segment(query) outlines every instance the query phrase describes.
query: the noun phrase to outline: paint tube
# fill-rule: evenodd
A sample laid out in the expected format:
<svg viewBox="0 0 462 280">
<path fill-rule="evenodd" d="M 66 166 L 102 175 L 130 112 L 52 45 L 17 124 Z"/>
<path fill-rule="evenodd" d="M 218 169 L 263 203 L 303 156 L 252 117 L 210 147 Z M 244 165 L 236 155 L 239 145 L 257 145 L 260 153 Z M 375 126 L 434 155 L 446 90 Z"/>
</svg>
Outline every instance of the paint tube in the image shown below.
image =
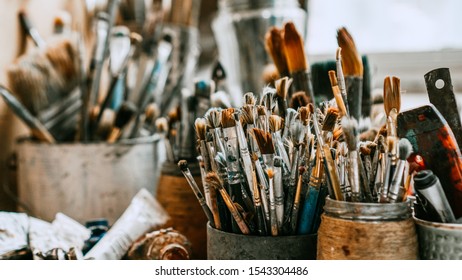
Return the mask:
<svg viewBox="0 0 462 280">
<path fill-rule="evenodd" d="M 85 255 L 85 259 L 110 260 L 120 260 L 126 253 L 132 244 L 141 236 L 153 228 L 165 224 L 170 217 L 162 207 L 146 189 L 141 189 L 136 196 L 132 199 L 131 203 L 121 216 L 99 242 Z"/>
</svg>

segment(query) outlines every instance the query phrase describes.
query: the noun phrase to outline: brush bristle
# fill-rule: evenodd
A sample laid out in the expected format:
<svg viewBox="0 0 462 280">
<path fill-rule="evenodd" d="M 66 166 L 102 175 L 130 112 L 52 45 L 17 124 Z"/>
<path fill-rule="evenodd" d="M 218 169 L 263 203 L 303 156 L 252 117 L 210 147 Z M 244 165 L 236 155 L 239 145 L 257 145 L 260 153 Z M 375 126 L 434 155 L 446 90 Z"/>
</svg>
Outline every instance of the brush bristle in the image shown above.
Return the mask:
<svg viewBox="0 0 462 280">
<path fill-rule="evenodd" d="M 256 140 L 260 150 L 262 154 L 274 154 L 274 148 L 271 133 L 265 131 L 254 127 L 253 132 L 254 136 Z"/>
<path fill-rule="evenodd" d="M 290 107 L 296 110 L 301 107 L 307 106 L 310 103 L 308 98 L 305 92 L 301 91 L 294 93 L 290 101 Z"/>
<path fill-rule="evenodd" d="M 208 111 L 205 115 L 205 116 L 207 123 L 208 126 L 213 129 L 221 127 L 221 112 L 219 109 L 215 108 L 212 108 L 208 110 Z"/>
<path fill-rule="evenodd" d="M 288 77 L 284 77 L 275 81 L 276 92 L 278 97 L 283 100 L 286 100 L 289 92 L 290 87 L 293 81 L 293 79 L 289 79 Z"/>
<path fill-rule="evenodd" d="M 222 188 L 222 183 L 220 178 L 217 174 L 216 172 L 209 172 L 206 174 L 205 181 L 207 182 L 208 186 L 216 190 L 218 190 Z"/>
<path fill-rule="evenodd" d="M 244 105 L 241 110 L 242 111 L 241 118 L 241 122 L 245 125 L 249 124 L 250 125 L 254 125 L 255 123 L 255 107 L 252 105 Z"/>
<path fill-rule="evenodd" d="M 221 114 L 221 123 L 223 128 L 226 128 L 233 127 L 236 125 L 235 120 L 233 115 L 235 110 L 233 109 L 235 108 L 229 108 L 224 110 L 223 110 Z"/>
<path fill-rule="evenodd" d="M 284 43 L 282 34 L 282 30 L 281 30 L 276 27 L 271 27 L 265 35 L 265 47 L 267 51 L 271 57 L 278 71 L 280 76 L 288 74 L 288 66 L 285 54 L 283 45 Z"/>
<path fill-rule="evenodd" d="M 366 156 L 371 154 L 371 149 L 368 147 L 367 147 L 366 143 L 361 143 L 359 148 L 360 152 L 362 155 L 366 155 Z"/>
<path fill-rule="evenodd" d="M 304 126 L 308 125 L 310 116 L 309 110 L 307 106 L 303 106 L 298 109 L 299 118 Z"/>
<path fill-rule="evenodd" d="M 247 105 L 255 105 L 256 101 L 254 94 L 252 92 L 248 92 L 244 94 L 244 103 Z"/>
<path fill-rule="evenodd" d="M 160 111 L 157 104 L 155 103 L 150 103 L 146 106 L 145 111 L 146 120 L 150 123 L 153 123 L 159 116 Z"/>
<path fill-rule="evenodd" d="M 188 162 L 185 160 L 180 160 L 178 163 L 179 168 L 180 166 L 181 171 L 187 171 L 188 169 Z"/>
<path fill-rule="evenodd" d="M 357 149 L 357 128 L 358 124 L 356 120 L 353 118 L 342 117 L 341 123 L 344 136 L 345 136 L 345 141 L 347 145 L 349 151 L 352 151 Z"/>
<path fill-rule="evenodd" d="M 399 156 L 400 160 L 407 160 L 408 157 L 412 154 L 413 150 L 412 144 L 410 142 L 407 138 L 401 138 L 398 143 L 399 149 Z"/>
<path fill-rule="evenodd" d="M 266 110 L 265 106 L 261 105 L 257 105 L 256 107 L 258 116 L 266 115 Z"/>
<path fill-rule="evenodd" d="M 303 40 L 296 28 L 293 22 L 289 22 L 284 25 L 283 41 L 284 39 L 284 51 L 287 61 L 288 69 L 290 73 L 294 73 L 308 70 L 307 64 L 308 65 L 305 53 Z"/>
<path fill-rule="evenodd" d="M 269 128 L 272 133 L 279 131 L 282 129 L 283 120 L 280 116 L 276 115 L 271 115 L 269 118 Z"/>
<path fill-rule="evenodd" d="M 169 128 L 167 119 L 163 117 L 159 118 L 158 118 L 155 123 L 157 132 L 162 133 L 167 133 Z"/>
<path fill-rule="evenodd" d="M 68 40 L 63 40 L 47 47 L 45 55 L 59 75 L 64 82 L 62 92 L 69 93 L 77 86 L 78 82 L 79 73 L 81 68 L 79 61 L 79 52 L 77 47 Z"/>
<path fill-rule="evenodd" d="M 385 112 L 388 118 L 391 108 L 392 108 L 391 105 L 393 102 L 393 91 L 391 79 L 388 75 L 384 79 L 383 91 L 384 107 Z"/>
<path fill-rule="evenodd" d="M 361 57 L 358 52 L 354 41 L 352 37 L 345 27 L 340 28 L 337 33 L 337 38 L 338 44 L 342 49 L 343 54 L 342 59 L 343 57 L 343 71 L 345 76 L 356 76 L 363 77 L 363 66 Z"/>
<path fill-rule="evenodd" d="M 274 172 L 272 168 L 267 168 L 266 173 L 267 171 L 268 178 L 271 179 L 274 177 Z"/>
<path fill-rule="evenodd" d="M 114 126 L 120 128 L 124 127 L 127 123 L 129 123 L 132 118 L 136 116 L 135 115 L 137 111 L 137 107 L 134 103 L 129 101 L 125 101 L 118 110 L 115 121 Z"/>
<path fill-rule="evenodd" d="M 168 120 L 169 124 L 172 124 L 180 120 L 181 115 L 181 111 L 180 106 L 177 106 L 177 107 L 171 110 L 168 114 Z"/>
<path fill-rule="evenodd" d="M 400 112 L 401 106 L 401 95 L 400 80 L 398 77 L 394 76 L 392 78 L 392 83 L 393 93 L 392 95 L 393 97 L 391 105 L 391 108 L 394 108 L 398 111 L 396 112 Z"/>
<path fill-rule="evenodd" d="M 361 133 L 360 132 L 359 139 L 361 141 L 374 141 L 375 138 L 377 134 L 378 133 L 376 129 L 372 128 L 368 130 Z"/>
<path fill-rule="evenodd" d="M 333 131 L 337 122 L 337 120 L 339 116 L 339 111 L 337 108 L 333 107 L 329 107 L 327 110 L 327 112 L 323 122 L 322 129 L 324 131 Z"/>
<path fill-rule="evenodd" d="M 204 140 L 205 142 L 206 134 L 206 126 L 207 128 L 206 120 L 203 118 L 197 118 L 195 122 L 195 128 L 197 136 L 199 140 Z"/>
<path fill-rule="evenodd" d="M 306 170 L 305 166 L 300 166 L 299 169 L 299 176 L 302 176 L 306 171 Z"/>
</svg>

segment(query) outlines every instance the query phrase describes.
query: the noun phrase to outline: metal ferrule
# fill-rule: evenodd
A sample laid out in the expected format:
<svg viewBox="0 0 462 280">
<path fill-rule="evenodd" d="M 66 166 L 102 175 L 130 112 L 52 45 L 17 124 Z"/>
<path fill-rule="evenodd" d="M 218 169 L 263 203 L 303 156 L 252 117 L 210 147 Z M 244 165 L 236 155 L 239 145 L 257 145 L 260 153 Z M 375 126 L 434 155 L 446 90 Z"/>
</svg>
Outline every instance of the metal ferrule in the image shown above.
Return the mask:
<svg viewBox="0 0 462 280">
<path fill-rule="evenodd" d="M 396 169 L 394 174 L 393 175 L 391 183 L 388 192 L 388 201 L 391 202 L 397 202 L 399 196 L 401 183 L 403 178 L 405 165 L 405 161 L 401 160 L 399 160 L 396 166 Z"/>
<path fill-rule="evenodd" d="M 276 211 L 275 196 L 274 183 L 273 181 L 274 177 L 270 179 L 269 180 L 269 191 L 270 211 L 270 216 L 271 234 L 272 236 L 276 236 L 278 235 L 278 231 L 277 216 Z"/>
<path fill-rule="evenodd" d="M 352 201 L 355 202 L 360 202 L 361 200 L 361 195 L 360 180 L 358 162 L 358 154 L 356 150 L 349 152 L 349 173 L 350 181 L 352 196 Z"/>
<path fill-rule="evenodd" d="M 300 148 L 296 147 L 293 152 L 292 161 L 290 172 L 290 186 L 295 186 L 296 184 L 297 179 L 298 175 L 298 171 L 299 153 L 299 149 Z"/>
<path fill-rule="evenodd" d="M 217 164 L 215 160 L 214 161 L 215 155 L 215 147 L 213 141 L 208 141 L 210 142 L 206 142 L 206 147 L 209 158 L 210 167 L 212 171 L 217 172 L 218 170 Z M 202 154 L 202 151 L 201 152 Z"/>
<path fill-rule="evenodd" d="M 252 162 L 248 148 L 247 143 L 247 141 L 245 137 L 244 131 L 241 124 L 239 120 L 236 120 L 236 129 L 238 140 L 240 152 L 241 159 L 242 159 L 243 168 L 248 186 L 252 186 L 254 185 L 252 173 Z M 253 187 L 249 187 L 252 196 L 254 195 L 253 192 Z"/>
<path fill-rule="evenodd" d="M 284 214 L 284 196 L 282 184 L 282 172 L 281 167 L 276 167 L 275 165 L 274 170 L 274 176 L 273 180 L 274 188 L 274 199 L 276 210 L 276 218 L 279 231 L 282 227 L 283 220 Z"/>
<path fill-rule="evenodd" d="M 230 185 L 236 184 L 241 182 L 241 177 L 239 165 L 239 149 L 237 136 L 237 132 L 235 127 L 231 127 L 227 128 L 223 128 L 223 134 L 225 145 L 226 159 L 228 170 L 229 181 Z"/>
</svg>

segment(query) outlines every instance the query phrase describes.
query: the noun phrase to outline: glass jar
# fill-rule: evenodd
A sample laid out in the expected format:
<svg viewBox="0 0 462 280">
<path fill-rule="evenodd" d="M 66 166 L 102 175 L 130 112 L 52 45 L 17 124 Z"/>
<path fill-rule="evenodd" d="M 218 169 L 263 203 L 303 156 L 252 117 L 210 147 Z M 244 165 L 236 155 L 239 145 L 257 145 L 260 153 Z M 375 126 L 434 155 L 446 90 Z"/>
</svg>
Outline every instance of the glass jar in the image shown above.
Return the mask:
<svg viewBox="0 0 462 280">
<path fill-rule="evenodd" d="M 228 87 L 235 106 L 240 106 L 242 102 L 241 98 L 245 92 L 251 91 L 258 95 L 264 86 L 263 71 L 268 64 L 272 63 L 272 60 L 267 53 L 265 49 L 265 35 L 271 26 L 275 26 L 281 29 L 285 22 L 292 21 L 303 38 L 306 38 L 307 24 L 307 13 L 300 6 L 298 0 L 220 0 L 217 15 L 212 24 L 212 26 L 219 53 L 219 58 L 226 72 L 227 76 Z"/>
<path fill-rule="evenodd" d="M 364 260 L 395 260 L 418 259 L 418 245 L 415 225 L 411 214 L 410 201 L 394 203 L 358 203 L 333 200 L 326 197 L 326 201 L 320 227 L 318 231 L 317 259 L 326 260 L 351 260 L 355 259 Z"/>
</svg>

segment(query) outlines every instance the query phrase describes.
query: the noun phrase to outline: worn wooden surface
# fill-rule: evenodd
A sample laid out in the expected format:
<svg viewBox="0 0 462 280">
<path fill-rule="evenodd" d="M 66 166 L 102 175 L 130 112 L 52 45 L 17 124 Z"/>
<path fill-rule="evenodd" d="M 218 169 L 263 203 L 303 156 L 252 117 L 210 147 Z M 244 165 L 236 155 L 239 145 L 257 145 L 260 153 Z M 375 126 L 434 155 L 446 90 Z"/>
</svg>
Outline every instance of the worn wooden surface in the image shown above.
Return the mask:
<svg viewBox="0 0 462 280">
<path fill-rule="evenodd" d="M 335 218 L 323 214 L 321 224 L 318 232 L 317 255 L 317 259 L 322 260 L 407 260 L 418 259 L 418 244 L 414 221 L 410 218 L 402 221 L 376 222 L 369 222 L 355 221 Z"/>
<path fill-rule="evenodd" d="M 134 195 L 143 187 L 154 195 L 159 169 L 157 169 L 157 146 L 151 143 L 133 145 L 81 144 L 65 144 L 57 145 L 37 144 L 26 142 L 18 145 L 18 186 L 19 198 L 30 210 L 30 214 L 48 221 L 53 220 L 56 213 L 61 212 L 82 223 L 92 218 L 107 218 L 111 225 L 117 220 L 129 204 Z"/>
<path fill-rule="evenodd" d="M 191 188 L 183 175 L 173 175 L 163 173 L 160 177 L 156 197 L 160 203 L 171 217 L 166 226 L 170 226 L 177 230 L 188 238 L 192 245 L 192 259 L 207 259 L 207 240 L 206 227 L 207 219 L 202 209 Z M 200 176 L 195 176 L 196 182 L 202 191 L 202 185 Z"/>
</svg>

